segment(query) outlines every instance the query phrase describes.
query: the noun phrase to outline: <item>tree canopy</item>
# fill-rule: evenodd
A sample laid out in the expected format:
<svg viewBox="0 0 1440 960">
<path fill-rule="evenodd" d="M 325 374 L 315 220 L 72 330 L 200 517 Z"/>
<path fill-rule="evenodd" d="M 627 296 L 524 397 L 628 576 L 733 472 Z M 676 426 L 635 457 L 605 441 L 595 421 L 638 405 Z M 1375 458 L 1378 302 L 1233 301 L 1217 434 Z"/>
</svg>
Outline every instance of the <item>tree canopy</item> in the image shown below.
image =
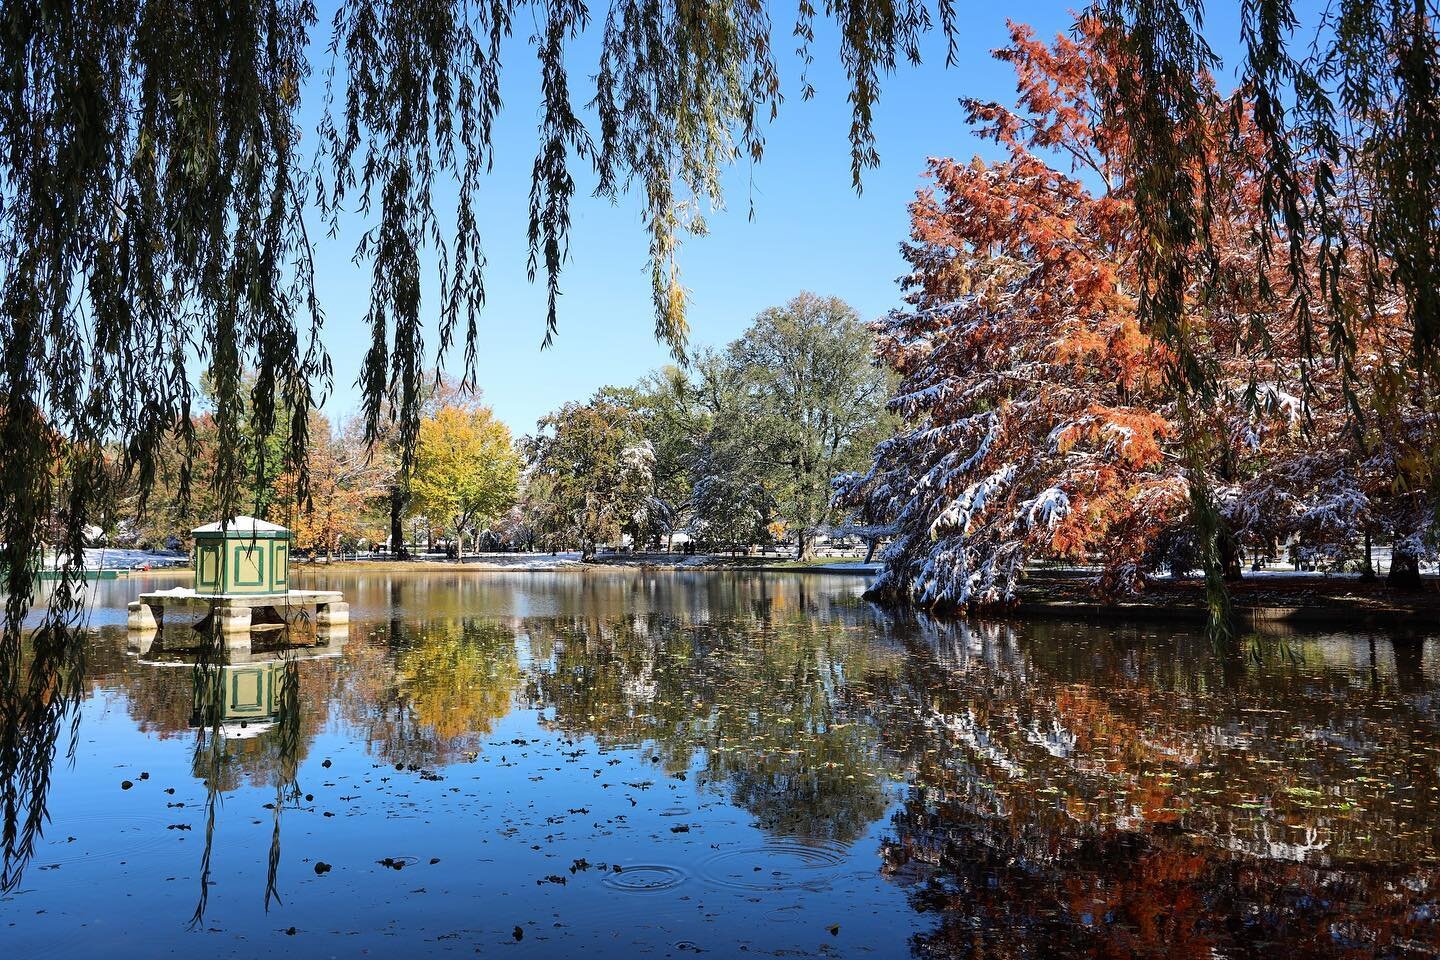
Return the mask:
<svg viewBox="0 0 1440 960">
<path fill-rule="evenodd" d="M 591 558 L 601 543 L 618 541 L 624 529 L 643 522 L 643 514 L 653 501 L 650 495 L 654 459 L 652 446 L 643 437 L 638 412 L 612 391 L 602 390 L 586 403 L 570 403 L 540 421 L 538 433 L 525 442 L 531 465 L 528 481 L 535 489 L 532 501 L 538 528 L 559 542 L 579 545 L 583 556 Z"/>
<path fill-rule="evenodd" d="M 837 298 L 802 293 L 783 305 L 764 310 L 724 354 L 720 376 L 728 381 L 708 442 L 707 475 L 715 484 L 756 483 L 789 537 L 793 536 L 802 558 L 832 521 L 832 478 L 865 465 L 873 446 L 890 435 L 893 424 L 883 407 L 892 385 L 888 371 L 873 364 L 871 335 L 852 307 Z"/>
<path fill-rule="evenodd" d="M 1239 576 L 1239 548 L 1272 551 L 1287 541 L 1344 558 L 1373 533 L 1393 543 L 1396 572 L 1435 551 L 1435 501 L 1427 485 L 1438 416 L 1424 378 L 1403 376 L 1416 333 L 1398 292 L 1376 300 L 1369 274 L 1386 268 L 1350 251 L 1328 300 L 1310 305 L 1285 275 L 1296 267 L 1267 257 L 1263 225 L 1264 142 L 1243 92 L 1195 120 L 1216 125 L 1238 121 L 1234 138 L 1192 175 L 1212 185 L 1211 244 L 1192 243 L 1183 267 L 1191 278 L 1177 316 L 1185 341 L 1173 345 L 1144 315 L 1147 251 L 1137 190 L 1124 163 L 1135 118 L 1104 111 L 1104 93 L 1129 66 L 1128 54 L 1094 21 L 1077 37 L 1044 44 L 1021 26 L 998 56 L 1014 65 L 1021 99 L 1015 108 L 968 100 L 972 121 L 1007 152 L 1000 163 L 933 161 L 934 185 L 913 203 L 908 306 L 877 326 L 880 354 L 904 379 L 891 406 L 906 418 L 906 429 L 879 445 L 872 470 L 844 482 L 845 501 L 895 526 L 879 591 L 940 607 L 1011 599 L 1024 563 L 1037 557 L 1101 563 L 1111 589 L 1135 589 L 1160 568 Z M 1334 310 L 1356 318 L 1344 353 L 1315 355 L 1306 344 L 1314 329 L 1334 324 Z M 1300 283 L 1316 283 L 1331 253 L 1301 238 Z M 1203 392 L 1177 373 L 1177 363 L 1206 369 Z"/>
<path fill-rule="evenodd" d="M 681 531 L 708 549 L 727 549 L 792 540 L 802 556 L 834 525 L 832 478 L 867 465 L 873 445 L 893 433 L 895 419 L 884 407 L 894 383 L 891 372 L 875 363 L 871 332 L 848 303 L 803 292 L 783 305 L 763 310 L 740 336 L 721 351 L 701 351 L 687 371 L 671 366 L 651 374 L 632 387 L 606 388 L 585 404 L 570 404 L 541 421 L 541 431 L 529 441 L 531 511 L 559 542 L 580 543 L 585 553 L 627 534 L 635 546 L 668 544 Z M 589 515 L 611 519 L 574 526 Z"/>
<path fill-rule="evenodd" d="M 433 526 L 449 531 L 456 539 L 458 549 L 463 547 L 465 536 L 475 538 L 510 509 L 517 499 L 520 460 L 507 427 L 496 419 L 488 407 L 465 408 L 444 405 L 421 422 L 418 447 L 409 490 L 413 509 L 427 518 Z"/>
<path fill-rule="evenodd" d="M 804 96 L 817 18 L 833 20 L 854 114 L 849 137 L 855 186 L 878 160 L 873 122 L 884 74 L 919 57 L 924 36 L 938 31 L 953 62 L 962 42 L 951 2 L 799 4 L 792 21 L 759 4 L 674 5 L 652 0 L 612 0 L 602 15 L 581 3 L 403 4 L 341 0 L 325 28 L 311 0 L 253 0 L 233 6 L 139 0 L 94 6 L 5 0 L 0 50 L 9 68 L 0 79 L 0 330 L 7 348 L 0 378 L 0 432 L 8 455 L 0 486 L 8 599 L 5 650 L 15 650 L 41 534 L 60 530 L 73 568 L 84 528 L 99 513 L 118 470 L 148 490 L 167 445 L 178 444 L 182 479 L 196 459 L 190 422 L 196 361 L 213 384 L 219 455 L 210 478 L 223 513 L 239 505 L 245 466 L 241 453 L 243 371 L 254 370 L 252 415 L 261 436 L 283 423 L 288 465 L 302 468 L 309 411 L 330 387 L 312 257 L 317 238 L 360 224 L 356 258 L 371 270 L 370 345 L 360 379 L 370 435 L 393 408 L 405 459 L 413 453 L 423 399 L 422 253 L 439 260 L 439 350 L 460 343 L 471 371 L 485 286 L 477 189 L 491 161 L 506 36 L 529 29 L 543 89 L 527 229 L 532 275 L 543 275 L 551 296 L 545 327 L 553 334 L 577 166 L 593 167 L 604 198 L 632 189 L 641 197 L 650 244 L 657 334 L 683 353 L 686 322 L 676 254 L 683 233 L 704 231 L 703 210 L 720 200 L 720 174 L 732 161 L 762 158 L 765 124 L 781 107 L 781 51 L 793 36 Z M 1219 65 L 1199 0 L 1098 0 L 1078 17 L 1106 33 L 1123 65 L 1099 91 L 1098 109 L 1130 126 L 1114 155 L 1136 205 L 1138 323 L 1175 355 L 1166 373 L 1189 393 L 1211 391 L 1214 377 L 1189 346 L 1182 305 L 1196 286 L 1216 294 L 1216 187 L 1205 161 L 1244 122 L 1254 127 L 1262 256 L 1281 267 L 1261 296 L 1289 289 L 1306 359 L 1351 355 L 1358 319 L 1338 307 L 1351 258 L 1387 265 L 1364 277 L 1373 300 L 1399 295 L 1412 322 L 1409 362 L 1433 371 L 1440 341 L 1440 54 L 1432 5 L 1343 0 L 1302 25 L 1290 0 L 1254 0 L 1241 6 L 1241 77 L 1247 109 L 1226 121 L 1211 76 Z M 583 36 L 599 51 L 588 91 L 572 82 L 572 60 Z M 318 96 L 315 147 L 302 149 L 302 97 Z M 1061 146 L 1065 127 L 1044 132 Z"/>
</svg>

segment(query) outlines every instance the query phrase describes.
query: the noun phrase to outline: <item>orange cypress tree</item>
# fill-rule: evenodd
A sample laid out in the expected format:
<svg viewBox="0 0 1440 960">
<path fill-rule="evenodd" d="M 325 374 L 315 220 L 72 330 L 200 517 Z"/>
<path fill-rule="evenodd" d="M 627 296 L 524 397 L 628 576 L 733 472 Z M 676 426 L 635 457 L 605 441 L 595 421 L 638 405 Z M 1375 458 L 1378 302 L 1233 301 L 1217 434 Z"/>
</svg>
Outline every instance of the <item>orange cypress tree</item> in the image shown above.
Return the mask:
<svg viewBox="0 0 1440 960">
<path fill-rule="evenodd" d="M 1105 589 L 1138 589 L 1156 568 L 1188 569 L 1205 546 L 1194 510 L 1212 502 L 1219 518 L 1218 551 L 1229 574 L 1238 576 L 1240 549 L 1303 535 L 1340 549 L 1379 511 L 1374 445 L 1365 444 L 1362 409 L 1374 408 L 1381 371 L 1398 368 L 1406 337 L 1397 308 L 1371 303 L 1348 348 L 1328 355 L 1317 346 L 1332 318 L 1318 310 L 1358 310 L 1358 280 L 1330 281 L 1328 298 L 1296 295 L 1325 285 L 1270 256 L 1259 224 L 1261 151 L 1242 91 L 1201 122 L 1214 146 L 1207 165 L 1187 173 L 1216 185 L 1214 247 L 1197 247 L 1185 271 L 1196 279 L 1181 316 L 1183 346 L 1140 325 L 1140 232 L 1119 162 L 1128 144 L 1125 116 L 1102 113 L 1096 91 L 1125 68 L 1096 24 L 1082 20 L 1077 36 L 1043 44 L 1026 27 L 1012 25 L 1011 44 L 995 53 L 1016 69 L 1017 106 L 967 101 L 971 122 L 1005 153 L 998 162 L 931 160 L 932 184 L 911 205 L 912 236 L 902 249 L 913 269 L 903 282 L 908 306 L 875 325 L 877 354 L 903 378 L 892 405 L 906 421 L 905 430 L 878 447 L 871 471 L 838 479 L 838 500 L 895 535 L 875 591 L 933 607 L 1009 600 L 1025 562 L 1038 556 L 1100 565 Z M 1402 393 L 1391 396 L 1413 414 L 1416 405 Z"/>
</svg>

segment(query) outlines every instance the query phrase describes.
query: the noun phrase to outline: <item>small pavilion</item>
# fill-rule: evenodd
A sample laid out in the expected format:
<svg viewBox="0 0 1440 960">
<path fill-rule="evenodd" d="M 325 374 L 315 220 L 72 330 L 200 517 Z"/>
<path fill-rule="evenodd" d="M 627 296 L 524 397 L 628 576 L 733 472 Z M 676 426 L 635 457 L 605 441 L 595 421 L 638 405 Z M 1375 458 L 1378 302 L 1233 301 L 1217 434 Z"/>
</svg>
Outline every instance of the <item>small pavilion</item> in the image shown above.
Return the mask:
<svg viewBox="0 0 1440 960">
<path fill-rule="evenodd" d="M 200 594 L 271 594 L 288 592 L 288 575 L 291 534 L 286 527 L 249 516 L 239 516 L 230 521 L 210 523 L 192 530 L 195 541 L 195 593 Z"/>
<path fill-rule="evenodd" d="M 177 608 L 206 611 L 196 629 L 215 628 L 228 637 L 244 635 L 246 645 L 252 627 L 288 626 L 312 615 L 315 627 L 331 629 L 348 624 L 348 605 L 339 591 L 291 590 L 288 582 L 292 532 L 283 526 L 248 516 L 239 516 L 195 528 L 194 586 L 146 593 L 129 604 L 128 627 L 137 631 L 155 630 L 162 624 L 166 609 Z"/>
</svg>

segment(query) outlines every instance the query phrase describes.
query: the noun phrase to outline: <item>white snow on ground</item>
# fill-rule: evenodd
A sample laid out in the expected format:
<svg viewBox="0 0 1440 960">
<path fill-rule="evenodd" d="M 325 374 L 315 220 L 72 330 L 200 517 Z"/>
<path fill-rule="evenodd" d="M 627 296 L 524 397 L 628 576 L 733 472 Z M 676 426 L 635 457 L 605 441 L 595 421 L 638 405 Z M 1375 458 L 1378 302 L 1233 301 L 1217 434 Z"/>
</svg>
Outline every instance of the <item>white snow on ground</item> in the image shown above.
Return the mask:
<svg viewBox="0 0 1440 960">
<path fill-rule="evenodd" d="M 189 554 L 175 551 L 152 551 L 132 549 L 108 548 L 89 548 L 84 551 L 86 569 L 132 569 L 147 566 L 157 568 L 188 564 L 191 560 Z"/>
<path fill-rule="evenodd" d="M 462 563 L 467 566 L 475 566 L 522 570 L 529 569 L 541 570 L 561 567 L 581 565 L 581 556 L 578 552 L 553 554 L 543 553 L 500 553 L 466 554 Z M 437 563 L 455 565 L 453 560 L 442 560 Z"/>
</svg>

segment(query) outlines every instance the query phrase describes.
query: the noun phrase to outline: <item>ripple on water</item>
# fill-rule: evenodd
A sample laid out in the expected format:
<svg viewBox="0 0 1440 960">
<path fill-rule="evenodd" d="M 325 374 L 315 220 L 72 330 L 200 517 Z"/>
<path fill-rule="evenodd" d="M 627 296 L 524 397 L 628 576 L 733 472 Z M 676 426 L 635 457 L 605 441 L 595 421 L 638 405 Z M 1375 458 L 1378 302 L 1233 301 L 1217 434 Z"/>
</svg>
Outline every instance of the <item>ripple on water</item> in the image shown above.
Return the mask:
<svg viewBox="0 0 1440 960">
<path fill-rule="evenodd" d="M 678 867 L 655 864 L 624 865 L 622 873 L 608 873 L 602 882 L 609 888 L 629 893 L 652 893 L 673 889 L 683 883 L 687 877 L 686 873 Z"/>
<path fill-rule="evenodd" d="M 168 822 L 165 818 L 136 815 L 95 813 L 91 814 L 67 814 L 47 829 L 45 839 L 37 846 L 31 868 L 55 864 L 71 864 L 89 860 L 122 858 L 153 850 L 174 843 L 178 833 L 167 828 Z M 175 821 L 188 822 L 194 819 L 176 816 Z M 190 831 L 183 831 L 180 836 L 188 836 Z"/>
<path fill-rule="evenodd" d="M 824 890 L 838 877 L 847 861 L 848 847 L 832 841 L 814 840 L 774 839 L 759 846 L 723 851 L 701 861 L 699 873 L 702 880 L 719 886 L 751 891 L 775 891 L 791 889 Z"/>
</svg>

